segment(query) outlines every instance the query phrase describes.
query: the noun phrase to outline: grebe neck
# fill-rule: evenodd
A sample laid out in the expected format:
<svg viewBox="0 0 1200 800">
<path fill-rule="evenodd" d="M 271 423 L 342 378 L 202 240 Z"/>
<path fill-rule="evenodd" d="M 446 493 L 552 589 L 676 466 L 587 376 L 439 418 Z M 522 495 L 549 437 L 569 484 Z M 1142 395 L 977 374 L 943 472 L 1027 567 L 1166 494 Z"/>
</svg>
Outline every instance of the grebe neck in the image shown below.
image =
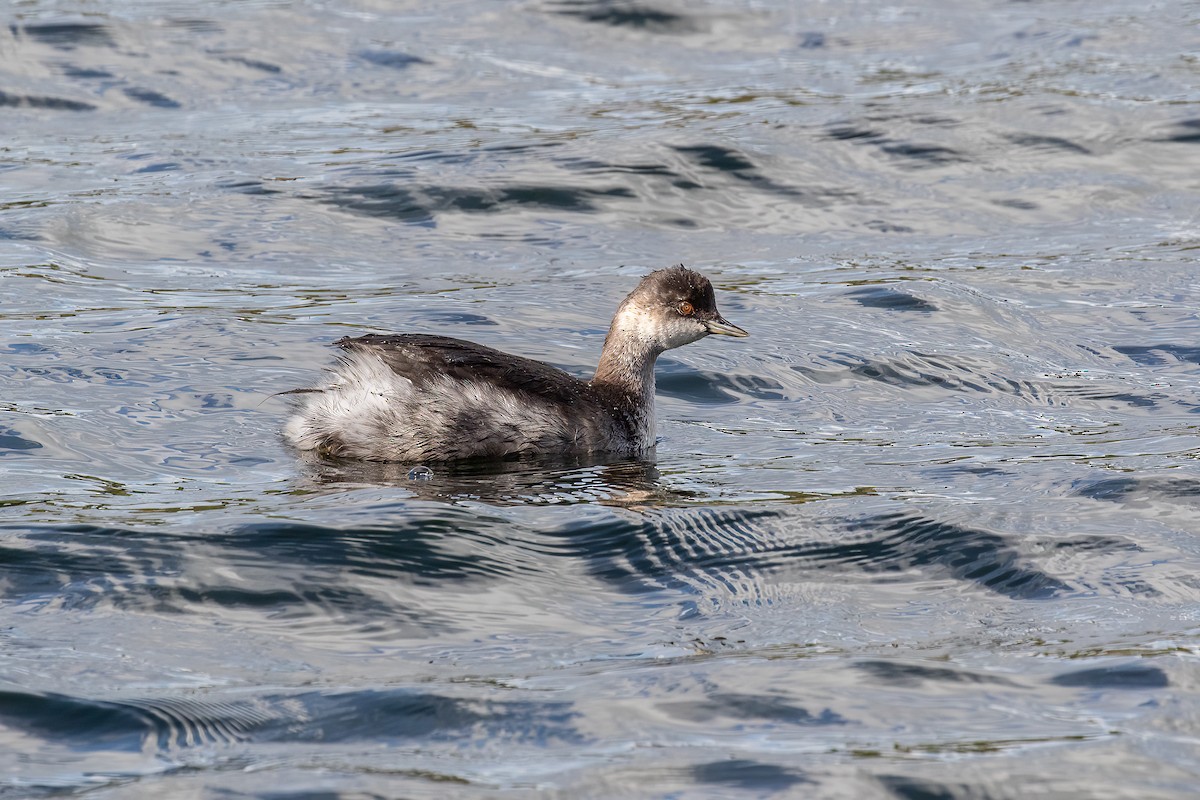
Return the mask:
<svg viewBox="0 0 1200 800">
<path fill-rule="evenodd" d="M 635 308 L 629 308 L 623 304 L 614 319 L 606 338 L 601 356 L 592 382 L 593 386 L 615 389 L 640 401 L 648 398 L 652 402 L 655 390 L 654 370 L 657 357 L 664 351 L 647 333 L 643 315 Z"/>
</svg>

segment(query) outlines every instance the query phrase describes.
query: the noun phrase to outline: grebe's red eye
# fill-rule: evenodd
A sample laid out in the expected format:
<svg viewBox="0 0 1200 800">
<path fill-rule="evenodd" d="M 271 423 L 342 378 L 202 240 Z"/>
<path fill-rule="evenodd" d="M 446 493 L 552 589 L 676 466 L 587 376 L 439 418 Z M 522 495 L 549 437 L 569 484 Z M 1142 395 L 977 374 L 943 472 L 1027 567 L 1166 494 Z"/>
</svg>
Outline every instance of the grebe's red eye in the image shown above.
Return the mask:
<svg viewBox="0 0 1200 800">
<path fill-rule="evenodd" d="M 681 315 L 688 316 L 692 315 L 694 312 L 694 308 L 692 304 L 686 301 L 684 301 L 679 303 L 678 310 Z"/>
</svg>

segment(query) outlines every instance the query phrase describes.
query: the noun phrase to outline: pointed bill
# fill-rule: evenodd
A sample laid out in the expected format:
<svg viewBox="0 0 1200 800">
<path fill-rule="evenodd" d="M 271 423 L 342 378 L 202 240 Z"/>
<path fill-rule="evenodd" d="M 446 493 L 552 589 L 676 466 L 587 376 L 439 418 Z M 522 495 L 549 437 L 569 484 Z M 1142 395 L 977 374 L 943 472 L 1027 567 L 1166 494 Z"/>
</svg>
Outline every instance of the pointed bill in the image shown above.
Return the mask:
<svg viewBox="0 0 1200 800">
<path fill-rule="evenodd" d="M 710 334 L 726 335 L 740 338 L 749 336 L 747 331 L 729 322 L 719 315 L 715 319 L 704 321 Z"/>
</svg>

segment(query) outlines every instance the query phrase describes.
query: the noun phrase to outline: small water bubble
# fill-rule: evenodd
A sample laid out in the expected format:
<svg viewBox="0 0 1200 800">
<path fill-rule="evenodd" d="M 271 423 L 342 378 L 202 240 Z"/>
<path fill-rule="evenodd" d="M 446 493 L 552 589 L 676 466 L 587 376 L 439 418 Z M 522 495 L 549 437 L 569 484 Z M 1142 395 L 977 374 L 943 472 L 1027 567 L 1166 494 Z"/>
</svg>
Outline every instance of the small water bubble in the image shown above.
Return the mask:
<svg viewBox="0 0 1200 800">
<path fill-rule="evenodd" d="M 409 480 L 416 480 L 423 481 L 430 480 L 433 476 L 433 472 L 429 467 L 423 466 L 418 466 L 411 468 L 407 475 Z"/>
</svg>

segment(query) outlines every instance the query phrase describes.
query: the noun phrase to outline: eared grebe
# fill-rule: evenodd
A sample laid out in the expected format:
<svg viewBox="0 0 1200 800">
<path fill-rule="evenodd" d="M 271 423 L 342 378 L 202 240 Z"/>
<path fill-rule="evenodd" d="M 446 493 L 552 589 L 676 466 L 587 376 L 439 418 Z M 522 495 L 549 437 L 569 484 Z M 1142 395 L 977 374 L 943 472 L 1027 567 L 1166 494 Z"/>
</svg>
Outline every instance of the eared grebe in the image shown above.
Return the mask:
<svg viewBox="0 0 1200 800">
<path fill-rule="evenodd" d="M 619 306 L 607 335 L 594 378 L 583 381 L 549 365 L 455 338 L 417 334 L 373 335 L 340 339 L 333 344 L 343 349 L 332 381 L 324 388 L 294 390 L 304 399 L 285 429 L 285 438 L 295 447 L 335 457 L 383 461 L 442 461 L 478 457 L 494 458 L 520 454 L 593 454 L 642 455 L 654 448 L 654 365 L 659 354 L 715 333 L 744 338 L 748 334 L 719 315 L 710 281 L 702 275 L 680 265 L 649 273 Z"/>
</svg>

